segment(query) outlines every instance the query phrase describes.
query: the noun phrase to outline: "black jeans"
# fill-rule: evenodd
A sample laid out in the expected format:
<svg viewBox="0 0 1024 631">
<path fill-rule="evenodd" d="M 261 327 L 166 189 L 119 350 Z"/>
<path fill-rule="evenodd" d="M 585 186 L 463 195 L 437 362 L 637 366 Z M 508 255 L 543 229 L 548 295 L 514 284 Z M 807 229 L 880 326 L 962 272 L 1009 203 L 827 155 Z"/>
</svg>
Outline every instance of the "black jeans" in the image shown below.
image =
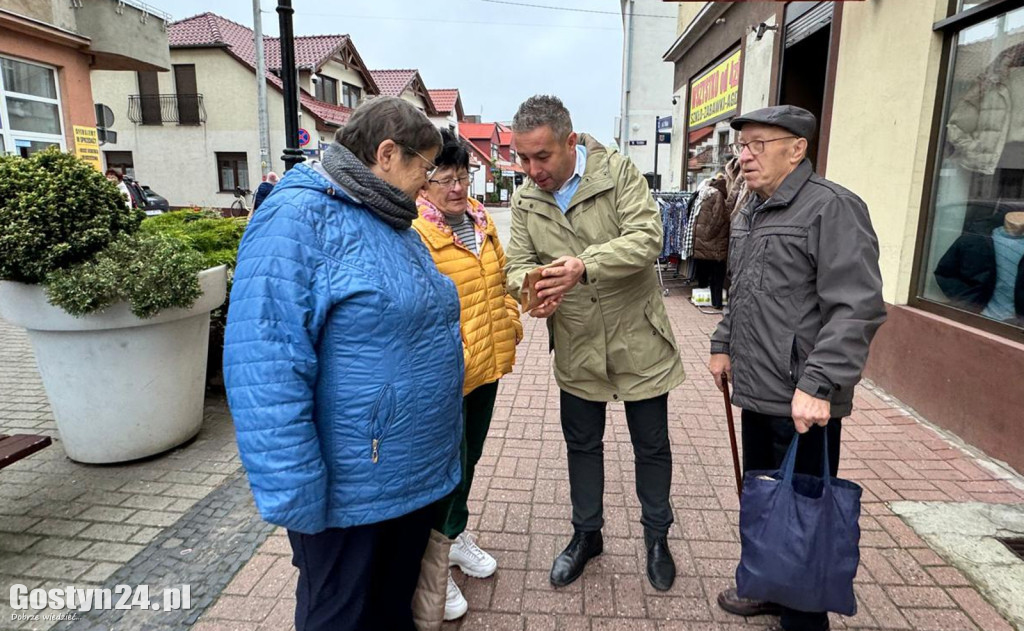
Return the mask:
<svg viewBox="0 0 1024 631">
<path fill-rule="evenodd" d="M 591 532 L 600 530 L 603 526 L 603 498 L 604 484 L 603 439 L 606 417 L 606 402 L 588 401 L 561 390 L 560 409 L 562 427 L 567 449 L 573 527 L 578 531 Z M 636 492 L 641 505 L 641 523 L 649 534 L 664 537 L 673 521 L 673 515 L 669 499 L 672 473 L 672 458 L 667 426 L 667 394 L 650 399 L 625 403 L 625 410 L 635 457 Z"/>
<path fill-rule="evenodd" d="M 420 566 L 436 511 L 433 504 L 405 516 L 378 523 L 347 528 L 334 528 L 312 535 L 288 531 L 293 554 L 292 563 L 299 571 L 296 593 L 295 631 L 374 631 L 380 629 L 403 631 L 415 631 L 412 618 L 411 602 L 420 571 Z"/>
<path fill-rule="evenodd" d="M 796 430 L 792 418 L 766 415 L 747 410 L 742 410 L 743 470 L 774 470 L 780 467 Z M 833 417 L 825 428 L 814 426 L 799 439 L 795 469 L 799 473 L 821 476 L 823 468 L 822 431 L 828 431 L 828 454 L 830 475 L 837 476 L 840 455 L 841 419 Z M 829 620 L 826 612 L 804 612 L 783 608 L 781 622 L 784 631 L 825 631 L 829 629 Z"/>
</svg>

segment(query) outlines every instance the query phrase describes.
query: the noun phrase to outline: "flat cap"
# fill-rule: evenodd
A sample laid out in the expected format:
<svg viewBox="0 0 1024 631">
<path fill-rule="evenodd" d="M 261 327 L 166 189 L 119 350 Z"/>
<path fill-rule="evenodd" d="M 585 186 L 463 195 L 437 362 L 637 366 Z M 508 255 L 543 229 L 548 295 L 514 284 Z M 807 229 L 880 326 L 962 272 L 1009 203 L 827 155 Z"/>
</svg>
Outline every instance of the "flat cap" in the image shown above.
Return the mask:
<svg viewBox="0 0 1024 631">
<path fill-rule="evenodd" d="M 791 105 L 779 105 L 759 109 L 733 119 L 730 124 L 733 129 L 739 130 L 747 123 L 755 123 L 780 127 L 785 129 L 800 137 L 810 140 L 814 137 L 817 129 L 817 121 L 815 116 L 807 110 Z"/>
</svg>

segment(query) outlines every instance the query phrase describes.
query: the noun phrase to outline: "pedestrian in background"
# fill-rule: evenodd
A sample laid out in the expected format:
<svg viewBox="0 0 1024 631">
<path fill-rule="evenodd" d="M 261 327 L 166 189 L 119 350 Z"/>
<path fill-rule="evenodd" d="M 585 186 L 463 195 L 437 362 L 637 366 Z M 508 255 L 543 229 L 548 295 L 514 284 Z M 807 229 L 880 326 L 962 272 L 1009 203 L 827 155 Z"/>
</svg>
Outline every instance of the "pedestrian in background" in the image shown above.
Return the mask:
<svg viewBox="0 0 1024 631">
<path fill-rule="evenodd" d="M 400 98 L 376 97 L 356 109 L 320 162 L 291 169 L 249 224 L 240 246 L 229 310 L 224 357 L 225 381 L 240 452 L 261 516 L 287 529 L 298 573 L 295 622 L 297 631 L 413 630 L 411 602 L 438 500 L 452 492 L 459 480 L 463 362 L 458 295 L 451 280 L 440 273 L 411 224 L 418 214 L 413 200 L 432 170 L 440 142 L 438 131 L 422 112 Z"/>
<path fill-rule="evenodd" d="M 254 196 L 253 213 L 260 206 L 273 189 L 279 180 L 278 176 L 275 172 L 271 171 L 266 176 L 264 181 L 260 183 Z"/>
</svg>

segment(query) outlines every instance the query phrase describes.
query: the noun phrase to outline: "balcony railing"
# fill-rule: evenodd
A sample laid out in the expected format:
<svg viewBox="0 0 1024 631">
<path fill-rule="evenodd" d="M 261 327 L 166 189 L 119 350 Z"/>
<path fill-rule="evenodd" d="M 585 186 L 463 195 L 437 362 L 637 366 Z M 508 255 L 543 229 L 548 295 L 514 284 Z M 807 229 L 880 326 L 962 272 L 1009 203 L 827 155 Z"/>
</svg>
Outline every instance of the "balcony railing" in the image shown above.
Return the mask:
<svg viewBox="0 0 1024 631">
<path fill-rule="evenodd" d="M 180 94 L 158 95 L 129 95 L 128 119 L 134 123 L 146 125 L 160 125 L 164 123 L 176 123 L 180 125 L 199 125 L 206 122 L 206 114 L 202 94 Z"/>
</svg>

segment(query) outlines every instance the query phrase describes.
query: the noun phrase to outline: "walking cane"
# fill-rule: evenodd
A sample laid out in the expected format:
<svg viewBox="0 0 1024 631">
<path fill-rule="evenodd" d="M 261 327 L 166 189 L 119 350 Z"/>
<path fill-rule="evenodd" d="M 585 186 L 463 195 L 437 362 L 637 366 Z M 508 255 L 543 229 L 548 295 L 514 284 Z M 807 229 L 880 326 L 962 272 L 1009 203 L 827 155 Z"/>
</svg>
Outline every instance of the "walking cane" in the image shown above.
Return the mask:
<svg viewBox="0 0 1024 631">
<path fill-rule="evenodd" d="M 733 462 L 738 495 L 742 496 L 742 480 L 735 428 L 729 389 L 728 378 L 724 372 L 722 375 L 722 381 L 724 397 Z"/>
</svg>

